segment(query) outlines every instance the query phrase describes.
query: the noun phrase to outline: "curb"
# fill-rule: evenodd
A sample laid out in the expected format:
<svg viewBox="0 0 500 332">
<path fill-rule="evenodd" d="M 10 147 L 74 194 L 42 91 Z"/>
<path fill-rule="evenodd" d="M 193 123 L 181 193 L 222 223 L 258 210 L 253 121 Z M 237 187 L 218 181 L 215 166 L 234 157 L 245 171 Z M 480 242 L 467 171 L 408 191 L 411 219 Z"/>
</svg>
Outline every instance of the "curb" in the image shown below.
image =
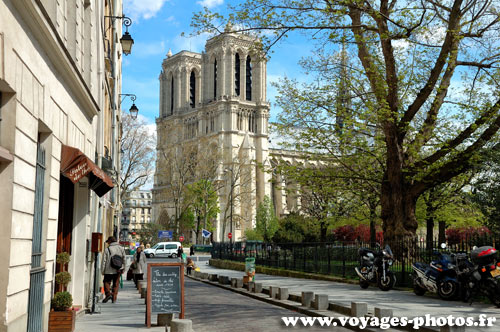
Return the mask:
<svg viewBox="0 0 500 332">
<path fill-rule="evenodd" d="M 269 294 L 269 289 L 265 287 L 261 293 L 253 293 L 248 291 L 244 288 L 234 288 L 230 286 L 191 276 L 186 276 L 190 279 L 215 286 L 261 301 L 300 313 L 312 317 L 331 317 L 334 312 L 343 316 L 349 317 L 351 315 L 345 314 L 351 310 L 351 309 L 335 303 L 329 302 L 329 310 L 315 310 L 301 306 L 300 300 L 300 296 L 294 294 L 290 294 L 290 300 L 281 301 L 270 298 L 268 295 L 264 296 L 259 294 Z M 370 328 L 366 328 L 362 329 L 358 327 L 348 325 L 342 326 L 337 318 L 333 320 L 338 323 L 337 327 L 341 327 L 356 331 L 379 332 L 383 329 L 377 328 L 376 329 Z M 390 329 L 402 331 L 417 331 L 409 326 L 403 327 L 391 327 Z M 438 332 L 439 330 L 432 329 L 427 327 L 420 327 L 418 331 L 427 332 Z M 373 318 L 373 313 L 367 315 Z M 298 305 L 294 303 L 299 302 Z"/>
</svg>

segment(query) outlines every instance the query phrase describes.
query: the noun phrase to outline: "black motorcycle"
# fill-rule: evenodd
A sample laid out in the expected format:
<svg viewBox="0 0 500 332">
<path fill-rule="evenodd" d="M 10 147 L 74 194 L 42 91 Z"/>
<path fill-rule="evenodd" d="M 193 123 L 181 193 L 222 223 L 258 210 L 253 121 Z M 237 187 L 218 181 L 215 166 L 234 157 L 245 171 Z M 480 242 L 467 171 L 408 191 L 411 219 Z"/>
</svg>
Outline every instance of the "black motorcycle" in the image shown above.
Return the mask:
<svg viewBox="0 0 500 332">
<path fill-rule="evenodd" d="M 370 283 L 376 283 L 381 290 L 386 291 L 390 290 L 394 286 L 396 279 L 392 271 L 389 270 L 393 263 L 393 254 L 388 244 L 385 249 L 376 251 L 366 248 L 360 248 L 358 251 L 360 262 L 360 268 L 356 267 L 355 270 L 359 277 L 359 284 L 361 288 L 366 289 Z"/>
<path fill-rule="evenodd" d="M 463 294 L 462 299 L 471 303 L 477 295 L 485 295 L 495 306 L 500 307 L 500 263 L 497 258 L 498 252 L 496 249 L 490 246 L 485 246 L 471 250 L 471 261 L 464 260 L 457 264 L 457 268 Z"/>
</svg>

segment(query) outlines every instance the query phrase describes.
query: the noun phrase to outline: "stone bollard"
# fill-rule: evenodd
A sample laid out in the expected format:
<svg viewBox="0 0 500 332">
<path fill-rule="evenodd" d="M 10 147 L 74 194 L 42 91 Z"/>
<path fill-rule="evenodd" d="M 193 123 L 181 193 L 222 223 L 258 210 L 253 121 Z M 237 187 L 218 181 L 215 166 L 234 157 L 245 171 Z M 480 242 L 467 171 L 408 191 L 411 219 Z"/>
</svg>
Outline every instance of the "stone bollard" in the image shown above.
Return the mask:
<svg viewBox="0 0 500 332">
<path fill-rule="evenodd" d="M 368 304 L 364 302 L 351 302 L 351 316 L 356 317 L 364 317 L 368 312 Z"/>
<path fill-rule="evenodd" d="M 375 311 L 374 313 L 375 317 L 379 318 L 386 317 L 393 317 L 393 311 L 392 309 L 382 308 L 375 307 Z"/>
<path fill-rule="evenodd" d="M 209 274 L 208 276 L 208 280 L 210 281 L 217 282 L 218 280 L 218 275 L 216 274 Z"/>
<path fill-rule="evenodd" d="M 328 295 L 326 294 L 316 294 L 315 296 L 314 305 L 314 309 L 319 310 L 327 310 L 328 308 L 329 303 L 328 300 Z"/>
<path fill-rule="evenodd" d="M 157 319 L 157 325 L 160 326 L 170 326 L 171 324 L 171 322 L 174 318 L 174 314 L 172 313 L 165 313 L 163 314 L 158 314 Z"/>
<path fill-rule="evenodd" d="M 278 299 L 281 300 L 288 300 L 289 295 L 288 292 L 288 288 L 279 287 L 278 290 Z"/>
<path fill-rule="evenodd" d="M 310 307 L 312 302 L 314 298 L 314 292 L 307 291 L 301 293 L 301 302 L 302 306 Z"/>
<path fill-rule="evenodd" d="M 147 294 L 147 288 L 142 288 L 141 291 L 141 298 L 146 298 Z"/>
<path fill-rule="evenodd" d="M 249 281 L 247 285 L 247 289 L 249 292 L 253 291 L 254 287 L 254 285 L 255 283 L 251 281 L 250 282 Z"/>
<path fill-rule="evenodd" d="M 192 321 L 188 319 L 172 319 L 171 323 L 170 332 L 192 332 Z M 168 329 L 165 330 L 168 331 Z"/>
<path fill-rule="evenodd" d="M 262 283 L 254 283 L 254 285 L 253 292 L 256 293 L 261 293 L 263 288 L 263 287 Z"/>
<path fill-rule="evenodd" d="M 192 271 L 192 277 L 197 278 L 199 278 L 199 272 L 197 271 Z"/>
<path fill-rule="evenodd" d="M 229 278 L 228 276 L 222 276 L 222 275 L 218 277 L 218 280 L 220 284 L 225 285 L 230 283 Z"/>
<path fill-rule="evenodd" d="M 141 290 L 141 289 L 146 288 L 147 288 L 147 281 L 138 281 L 138 290 L 140 294 Z"/>
<path fill-rule="evenodd" d="M 445 325 L 440 327 L 440 332 L 465 332 L 465 326 L 451 326 Z"/>
<path fill-rule="evenodd" d="M 269 289 L 269 294 L 270 298 L 271 298 L 275 299 L 278 293 L 278 287 L 276 286 L 270 286 Z"/>
<path fill-rule="evenodd" d="M 231 278 L 231 286 L 235 288 L 242 288 L 243 286 L 243 284 L 242 279 L 238 278 Z"/>
</svg>

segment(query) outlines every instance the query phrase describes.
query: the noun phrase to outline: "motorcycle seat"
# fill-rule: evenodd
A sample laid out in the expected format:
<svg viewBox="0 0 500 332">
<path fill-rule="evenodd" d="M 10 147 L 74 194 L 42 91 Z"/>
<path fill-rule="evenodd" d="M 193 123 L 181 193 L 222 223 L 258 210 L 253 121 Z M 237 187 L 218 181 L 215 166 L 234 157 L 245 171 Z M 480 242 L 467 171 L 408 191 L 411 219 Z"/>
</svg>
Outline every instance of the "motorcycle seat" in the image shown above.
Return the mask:
<svg viewBox="0 0 500 332">
<path fill-rule="evenodd" d="M 370 249 L 366 248 L 360 248 L 358 251 L 358 255 L 361 256 L 365 256 L 369 253 L 374 254 L 374 251 Z"/>
</svg>

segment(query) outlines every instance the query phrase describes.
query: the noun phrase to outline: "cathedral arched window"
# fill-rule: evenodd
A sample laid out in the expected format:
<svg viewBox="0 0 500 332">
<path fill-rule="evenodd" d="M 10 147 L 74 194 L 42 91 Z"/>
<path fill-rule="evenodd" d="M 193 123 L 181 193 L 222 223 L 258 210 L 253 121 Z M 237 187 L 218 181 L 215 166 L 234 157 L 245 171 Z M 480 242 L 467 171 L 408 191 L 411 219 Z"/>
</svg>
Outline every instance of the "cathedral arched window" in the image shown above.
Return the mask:
<svg viewBox="0 0 500 332">
<path fill-rule="evenodd" d="M 214 63 L 213 80 L 213 97 L 215 101 L 217 98 L 217 61 L 215 58 Z"/>
<path fill-rule="evenodd" d="M 174 80 L 173 75 L 171 79 L 170 103 L 170 111 L 171 115 L 173 114 L 174 104 Z"/>
<path fill-rule="evenodd" d="M 250 56 L 248 56 L 246 62 L 246 100 L 251 100 L 252 98 L 252 75 L 251 60 Z"/>
<path fill-rule="evenodd" d="M 196 92 L 196 81 L 195 72 L 193 71 L 191 71 L 190 78 L 190 104 L 191 108 L 195 108 Z"/>
<path fill-rule="evenodd" d="M 235 92 L 236 96 L 239 96 L 240 94 L 240 57 L 238 53 L 236 53 L 235 58 Z"/>
</svg>

